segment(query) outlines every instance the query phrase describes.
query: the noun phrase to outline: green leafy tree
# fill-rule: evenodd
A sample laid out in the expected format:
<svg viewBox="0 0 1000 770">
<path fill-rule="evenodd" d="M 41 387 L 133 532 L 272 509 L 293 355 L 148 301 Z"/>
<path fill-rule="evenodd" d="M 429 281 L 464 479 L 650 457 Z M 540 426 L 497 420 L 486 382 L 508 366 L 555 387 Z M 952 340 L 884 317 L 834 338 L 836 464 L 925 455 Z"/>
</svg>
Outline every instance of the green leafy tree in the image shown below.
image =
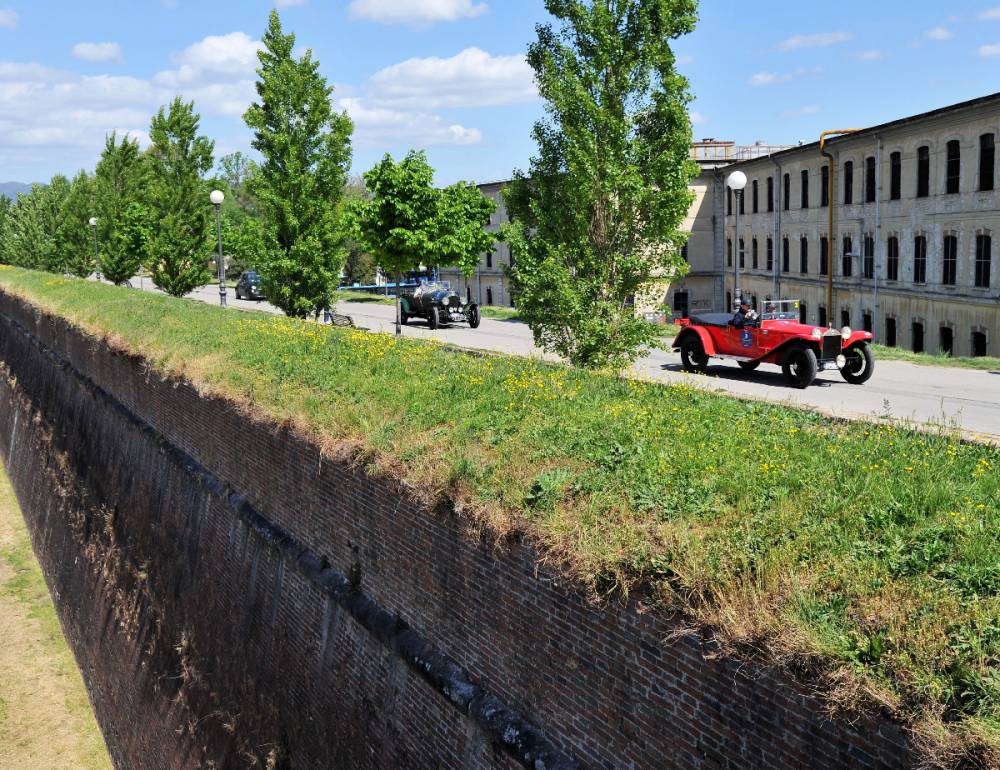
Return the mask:
<svg viewBox="0 0 1000 770">
<path fill-rule="evenodd" d="M 226 202 L 231 201 L 240 211 L 251 213 L 255 210 L 255 202 L 249 190 L 249 182 L 256 169 L 256 165 L 252 160 L 242 153 L 237 151 L 226 155 L 220 158 L 218 165 L 220 180 L 224 182 L 229 194 L 227 195 Z"/>
<path fill-rule="evenodd" d="M 62 263 L 62 269 L 66 272 L 84 279 L 93 273 L 95 268 L 95 250 L 90 219 L 95 213 L 95 179 L 81 170 L 72 180 L 68 195 L 62 208 L 56 237 L 57 247 Z"/>
<path fill-rule="evenodd" d="M 657 329 L 635 314 L 631 301 L 653 284 L 682 274 L 684 267 L 679 252 L 686 236 L 677 230 L 693 198 L 687 186 L 698 169 L 689 158 L 691 131 L 687 110 L 690 99 L 687 80 L 677 73 L 670 41 L 693 30 L 696 20 L 696 0 L 546 0 L 546 9 L 562 22 L 558 31 L 541 24 L 527 54 L 548 114 L 532 131 L 539 148 L 527 176 L 519 172 L 504 194 L 514 224 L 505 229 L 513 257 L 513 291 L 521 316 L 530 324 L 537 344 L 582 366 L 621 368 L 657 342 Z"/>
<path fill-rule="evenodd" d="M 56 175 L 47 185 L 35 184 L 29 193 L 20 195 L 9 212 L 7 232 L 3 247 L 3 252 L 8 263 L 28 268 L 62 273 L 63 265 L 58 246 L 58 234 L 62 209 L 70 191 L 70 183 L 64 176 Z"/>
<path fill-rule="evenodd" d="M 371 197 L 353 202 L 352 212 L 359 245 L 371 254 L 379 265 L 399 282 L 404 272 L 424 266 L 457 266 L 470 275 L 482 254 L 493 247 L 492 236 L 484 230 L 496 205 L 471 184 L 459 183 L 442 191 L 433 187 L 433 172 L 423 152 L 410 151 L 398 164 L 389 155 L 363 176 Z M 396 334 L 401 333 L 401 307 L 397 292 L 397 313 Z"/>
<path fill-rule="evenodd" d="M 95 171 L 95 191 L 101 275 L 110 281 L 119 285 L 134 276 L 143 262 L 147 260 L 151 213 L 145 202 L 147 184 L 149 180 L 148 168 L 137 141 L 125 136 L 119 142 L 113 133 L 106 138 L 104 149 Z"/>
<path fill-rule="evenodd" d="M 149 192 L 151 227 L 148 248 L 154 283 L 172 296 L 182 296 L 211 279 L 206 266 L 212 251 L 211 224 L 212 208 L 209 202 L 209 189 L 203 178 L 213 166 L 213 142 L 199 135 L 199 116 L 194 112 L 193 103 L 185 103 L 179 97 L 174 99 L 167 110 L 161 107 L 152 120 L 150 134 L 152 145 L 147 155 L 150 173 Z"/>
<path fill-rule="evenodd" d="M 328 303 L 330 294 L 337 285 L 344 255 L 340 202 L 351 159 L 350 137 L 354 126 L 346 114 L 335 112 L 331 105 L 332 92 L 309 51 L 297 60 L 293 55 L 295 35 L 283 33 L 278 13 L 272 11 L 259 56 L 257 91 L 258 99 L 245 114 L 246 123 L 254 132 L 253 146 L 264 159 L 251 176 L 248 186 L 257 203 L 268 243 L 260 266 L 266 297 L 290 316 L 317 315 Z"/>
</svg>

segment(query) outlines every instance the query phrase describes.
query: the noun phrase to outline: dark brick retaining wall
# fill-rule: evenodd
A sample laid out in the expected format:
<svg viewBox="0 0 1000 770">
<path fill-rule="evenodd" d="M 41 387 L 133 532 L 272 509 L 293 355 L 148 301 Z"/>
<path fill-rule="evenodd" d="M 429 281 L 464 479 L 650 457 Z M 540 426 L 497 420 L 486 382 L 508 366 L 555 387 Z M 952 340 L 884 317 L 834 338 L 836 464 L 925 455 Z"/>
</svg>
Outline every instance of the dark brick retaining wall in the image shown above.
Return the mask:
<svg viewBox="0 0 1000 770">
<path fill-rule="evenodd" d="M 329 768 L 508 768 L 516 766 L 614 768 L 900 768 L 915 766 L 904 731 L 887 720 L 830 721 L 818 701 L 771 671 L 721 657 L 696 634 L 679 634 L 676 621 L 629 606 L 595 607 L 537 564 L 530 548 L 515 544 L 500 549 L 479 540 L 454 513 L 424 510 L 399 488 L 327 457 L 284 427 L 251 422 L 227 402 L 202 396 L 184 383 L 162 379 L 138 361 L 0 293 L 0 444 L 45 572 L 117 765 L 122 768 L 252 767 Z"/>
</svg>

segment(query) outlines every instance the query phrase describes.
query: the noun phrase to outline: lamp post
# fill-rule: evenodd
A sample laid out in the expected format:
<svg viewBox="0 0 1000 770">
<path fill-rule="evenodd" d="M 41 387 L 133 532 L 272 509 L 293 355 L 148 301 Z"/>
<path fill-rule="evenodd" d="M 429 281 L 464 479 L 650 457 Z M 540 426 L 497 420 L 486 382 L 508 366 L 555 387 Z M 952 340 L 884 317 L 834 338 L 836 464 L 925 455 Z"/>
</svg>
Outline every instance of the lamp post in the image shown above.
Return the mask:
<svg viewBox="0 0 1000 770">
<path fill-rule="evenodd" d="M 98 246 L 97 227 L 98 219 L 95 217 L 91 217 L 88 222 L 92 230 L 93 236 L 95 256 L 95 271 L 97 280 L 101 282 L 101 277 Z"/>
<path fill-rule="evenodd" d="M 740 207 L 743 190 L 747 182 L 747 176 L 741 171 L 737 170 L 729 174 L 726 184 L 735 194 L 735 247 L 736 254 L 734 258 L 734 305 L 738 307 L 741 296 L 739 277 L 740 260 L 742 255 L 740 247 Z"/>
<path fill-rule="evenodd" d="M 227 307 L 227 299 L 225 283 L 225 268 L 223 250 L 221 236 L 221 206 L 224 200 L 224 193 L 218 190 L 213 190 L 210 194 L 210 199 L 215 209 L 217 229 L 218 253 L 218 266 L 219 288 L 220 306 L 224 308 Z"/>
</svg>

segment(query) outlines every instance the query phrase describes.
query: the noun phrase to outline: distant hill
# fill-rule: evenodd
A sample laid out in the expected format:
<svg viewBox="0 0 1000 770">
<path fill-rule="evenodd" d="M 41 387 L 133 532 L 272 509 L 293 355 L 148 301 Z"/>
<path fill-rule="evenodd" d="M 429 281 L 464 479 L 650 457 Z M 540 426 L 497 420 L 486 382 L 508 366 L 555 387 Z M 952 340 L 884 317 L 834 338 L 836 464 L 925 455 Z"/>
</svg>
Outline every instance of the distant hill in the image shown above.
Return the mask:
<svg viewBox="0 0 1000 770">
<path fill-rule="evenodd" d="M 12 200 L 15 200 L 18 194 L 30 192 L 31 186 L 32 185 L 18 182 L 8 182 L 4 183 L 0 183 L 0 195 L 4 195 Z"/>
</svg>

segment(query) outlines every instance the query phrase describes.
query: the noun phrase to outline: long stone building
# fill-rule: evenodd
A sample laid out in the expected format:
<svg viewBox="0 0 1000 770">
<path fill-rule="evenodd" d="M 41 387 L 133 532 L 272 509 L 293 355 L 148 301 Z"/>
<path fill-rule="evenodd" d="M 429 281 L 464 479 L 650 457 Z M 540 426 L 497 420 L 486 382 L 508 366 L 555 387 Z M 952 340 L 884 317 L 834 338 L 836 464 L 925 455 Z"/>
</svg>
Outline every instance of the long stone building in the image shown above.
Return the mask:
<svg viewBox="0 0 1000 770">
<path fill-rule="evenodd" d="M 697 196 L 686 225 L 693 232 L 687 250 L 691 273 L 671 287 L 667 299 L 675 315 L 732 307 L 735 286 L 734 261 L 739 260 L 741 293 L 758 303 L 774 298 L 801 300 L 801 317 L 811 323 L 854 326 L 874 331 L 878 342 L 913 350 L 964 356 L 1000 355 L 1000 280 L 993 238 L 1000 231 L 995 144 L 1000 126 L 1000 93 L 832 138 L 825 143 L 833 163 L 821 155 L 818 141 L 730 164 L 706 164 L 693 186 Z M 740 199 L 727 188 L 726 177 L 739 168 L 749 179 Z M 833 307 L 827 308 L 827 270 L 833 268 Z M 827 184 L 832 165 L 834 180 L 833 200 L 828 200 Z M 833 238 L 827 225 L 831 201 L 834 208 Z M 736 231 L 736 200 L 741 199 L 740 230 Z"/>
</svg>

